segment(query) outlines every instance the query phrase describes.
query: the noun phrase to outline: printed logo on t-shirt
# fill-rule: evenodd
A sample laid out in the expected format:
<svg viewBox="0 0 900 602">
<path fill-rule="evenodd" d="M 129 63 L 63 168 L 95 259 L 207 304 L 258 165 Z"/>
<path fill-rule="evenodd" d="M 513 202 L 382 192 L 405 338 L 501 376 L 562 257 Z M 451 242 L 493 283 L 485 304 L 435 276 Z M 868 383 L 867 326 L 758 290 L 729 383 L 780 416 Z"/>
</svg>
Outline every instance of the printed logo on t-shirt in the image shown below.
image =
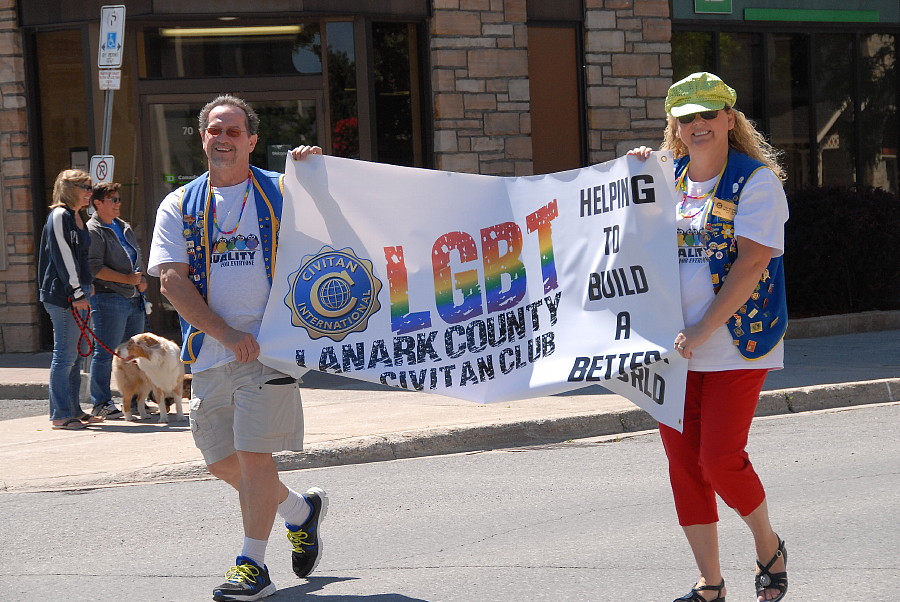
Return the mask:
<svg viewBox="0 0 900 602">
<path fill-rule="evenodd" d="M 251 266 L 255 265 L 255 261 L 259 246 L 258 236 L 252 234 L 245 236 L 239 235 L 228 238 L 221 236 L 212 244 L 211 263 L 216 264 L 220 267 Z"/>
<path fill-rule="evenodd" d="M 680 227 L 677 231 L 678 241 L 678 253 L 679 263 L 683 264 L 688 263 L 708 263 L 709 257 L 705 251 L 705 247 L 698 229 L 694 228 L 682 229 Z"/>
</svg>

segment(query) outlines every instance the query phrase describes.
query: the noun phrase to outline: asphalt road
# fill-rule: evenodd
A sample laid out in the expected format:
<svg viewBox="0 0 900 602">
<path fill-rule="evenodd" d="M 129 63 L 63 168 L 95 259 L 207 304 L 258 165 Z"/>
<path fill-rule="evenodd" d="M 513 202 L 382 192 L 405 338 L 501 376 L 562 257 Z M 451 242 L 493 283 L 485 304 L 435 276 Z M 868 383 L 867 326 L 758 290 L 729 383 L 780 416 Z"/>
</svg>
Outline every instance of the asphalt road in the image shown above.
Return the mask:
<svg viewBox="0 0 900 602">
<path fill-rule="evenodd" d="M 47 399 L 36 400 L 30 399 L 0 399 L 0 420 L 8 420 L 18 418 L 42 415 L 49 415 L 49 403 Z"/>
<path fill-rule="evenodd" d="M 0 421 L 18 418 L 44 415 L 49 417 L 49 403 L 47 399 L 36 400 L 30 399 L 0 399 Z M 90 413 L 91 409 L 91 404 L 87 402 L 83 402 L 81 406 L 84 411 Z M 116 403 L 121 407 L 121 399 L 116 399 Z"/>
<path fill-rule="evenodd" d="M 284 482 L 298 491 L 317 484 L 329 490 L 331 507 L 323 527 L 325 554 L 313 578 L 299 581 L 291 574 L 288 548 L 281 526 L 275 527 L 266 560 L 280 592 L 267 600 L 336 602 L 497 601 L 668 601 L 687 592 L 696 575 L 689 550 L 675 521 L 658 433 L 652 432 L 617 440 L 581 440 L 553 445 L 283 473 Z M 0 495 L 3 524 L 0 534 L 0 588 L 4 600 L 206 601 L 242 543 L 236 494 L 216 481 L 198 481 L 69 492 Z M 900 403 L 758 419 L 751 434 L 751 454 L 767 488 L 773 521 L 789 548 L 790 602 L 895 601 L 900 587 L 900 523 L 898 519 Z M 731 601 L 755 601 L 752 589 L 754 561 L 750 537 L 741 521 L 722 506 L 722 561 Z"/>
</svg>

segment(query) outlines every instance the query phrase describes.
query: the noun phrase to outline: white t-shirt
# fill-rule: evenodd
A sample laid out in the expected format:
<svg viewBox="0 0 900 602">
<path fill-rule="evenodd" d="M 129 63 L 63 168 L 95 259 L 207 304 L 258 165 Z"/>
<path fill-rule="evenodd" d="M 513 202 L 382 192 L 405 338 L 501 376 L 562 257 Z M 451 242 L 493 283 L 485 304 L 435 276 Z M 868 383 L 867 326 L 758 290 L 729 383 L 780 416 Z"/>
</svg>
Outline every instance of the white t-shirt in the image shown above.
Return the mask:
<svg viewBox="0 0 900 602">
<path fill-rule="evenodd" d="M 682 205 L 682 195 L 678 192 L 676 208 L 679 266 L 683 317 L 686 327 L 699 322 L 715 298 L 708 261 L 698 234 L 703 228 L 707 202 L 711 202 L 712 195 L 699 199 L 685 198 Z M 788 217 L 787 201 L 780 181 L 771 169 L 763 168 L 756 171 L 747 181 L 741 193 L 734 222 L 734 236 L 744 237 L 771 248 L 773 258 L 784 253 L 784 225 Z M 767 356 L 751 361 L 741 356 L 726 325 L 721 325 L 704 344 L 693 350 L 688 369 L 695 371 L 716 371 L 757 368 L 779 369 L 783 367 L 783 345 L 781 341 Z M 698 197 L 713 189 L 719 177 L 703 182 L 693 182 L 685 175 L 688 196 Z"/>
<path fill-rule="evenodd" d="M 211 231 L 216 239 L 209 250 L 210 270 L 208 277 L 208 302 L 211 309 L 233 328 L 258 336 L 270 289 L 262 253 L 256 208 L 254 197 L 255 192 L 251 189 L 237 230 L 227 235 L 222 234 L 214 224 Z M 185 227 L 177 194 L 173 192 L 165 198 L 158 209 L 149 259 L 148 274 L 159 277 L 159 265 L 166 263 L 189 263 L 188 251 L 184 232 Z M 226 231 L 233 229 L 238 222 L 247 182 L 238 185 L 213 189 L 217 223 Z M 190 369 L 195 373 L 227 363 L 235 359 L 233 353 L 212 337 L 206 335 L 198 357 Z M 210 215 L 205 218 L 211 220 L 214 216 Z"/>
</svg>

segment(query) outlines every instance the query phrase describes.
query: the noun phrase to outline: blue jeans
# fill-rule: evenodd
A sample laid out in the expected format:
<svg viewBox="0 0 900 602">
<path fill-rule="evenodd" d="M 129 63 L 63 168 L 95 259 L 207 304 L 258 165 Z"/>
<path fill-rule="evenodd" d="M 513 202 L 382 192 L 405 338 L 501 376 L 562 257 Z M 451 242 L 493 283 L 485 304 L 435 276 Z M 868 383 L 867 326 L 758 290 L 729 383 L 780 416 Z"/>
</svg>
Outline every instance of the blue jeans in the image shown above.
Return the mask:
<svg viewBox="0 0 900 602">
<path fill-rule="evenodd" d="M 80 384 L 80 358 L 78 352 L 78 342 L 81 332 L 69 308 L 43 303 L 44 307 L 49 314 L 52 322 L 54 343 L 49 380 L 50 420 L 61 420 L 80 417 L 83 412 L 79 402 Z"/>
<path fill-rule="evenodd" d="M 116 293 L 96 293 L 91 300 L 91 308 L 92 328 L 96 336 L 108 347 L 113 350 L 126 340 L 134 335 L 145 331 L 145 313 L 139 296 L 128 299 Z M 101 406 L 111 401 L 110 381 L 112 362 L 112 355 L 98 343 L 95 344 L 91 365 L 90 383 L 91 401 L 94 407 Z"/>
</svg>

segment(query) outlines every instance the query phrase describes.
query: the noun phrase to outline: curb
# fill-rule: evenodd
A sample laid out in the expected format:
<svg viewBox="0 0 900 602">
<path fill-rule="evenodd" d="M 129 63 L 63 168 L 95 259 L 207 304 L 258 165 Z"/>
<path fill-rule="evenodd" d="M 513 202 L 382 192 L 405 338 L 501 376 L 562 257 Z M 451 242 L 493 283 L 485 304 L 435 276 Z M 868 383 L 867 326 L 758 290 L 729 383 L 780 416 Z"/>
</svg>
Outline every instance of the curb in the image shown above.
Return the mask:
<svg viewBox="0 0 900 602">
<path fill-rule="evenodd" d="M 790 319 L 785 339 L 803 339 L 825 337 L 829 336 L 900 329 L 900 310 L 891 310 L 887 311 L 872 311 L 849 314 L 842 314 L 800 319 Z"/>
<path fill-rule="evenodd" d="M 563 442 L 575 439 L 626 434 L 657 429 L 657 424 L 645 411 L 635 408 L 619 412 L 591 414 L 466 427 L 442 427 L 352 438 L 309 446 L 304 452 L 282 452 L 274 455 L 279 471 L 319 468 L 439 455 L 492 450 Z M 900 377 L 878 380 L 822 385 L 762 392 L 756 414 L 757 418 L 761 417 L 868 405 L 900 401 Z M 144 483 L 212 479 L 201 460 L 116 474 L 106 474 L 89 477 L 48 479 L 10 490 L 0 481 L 0 492 L 54 491 L 97 488 Z"/>
<path fill-rule="evenodd" d="M 33 400 L 49 400 L 49 383 L 37 383 L 33 382 L 25 383 L 8 383 L 0 383 L 0 399 Z M 79 400 L 82 403 L 90 403 L 90 374 L 82 371 Z M 113 396 L 121 396 L 121 392 L 114 387 L 110 390 Z"/>
<path fill-rule="evenodd" d="M 0 383 L 0 398 L 5 399 L 32 400 L 49 399 L 49 385 L 42 383 Z"/>
</svg>

